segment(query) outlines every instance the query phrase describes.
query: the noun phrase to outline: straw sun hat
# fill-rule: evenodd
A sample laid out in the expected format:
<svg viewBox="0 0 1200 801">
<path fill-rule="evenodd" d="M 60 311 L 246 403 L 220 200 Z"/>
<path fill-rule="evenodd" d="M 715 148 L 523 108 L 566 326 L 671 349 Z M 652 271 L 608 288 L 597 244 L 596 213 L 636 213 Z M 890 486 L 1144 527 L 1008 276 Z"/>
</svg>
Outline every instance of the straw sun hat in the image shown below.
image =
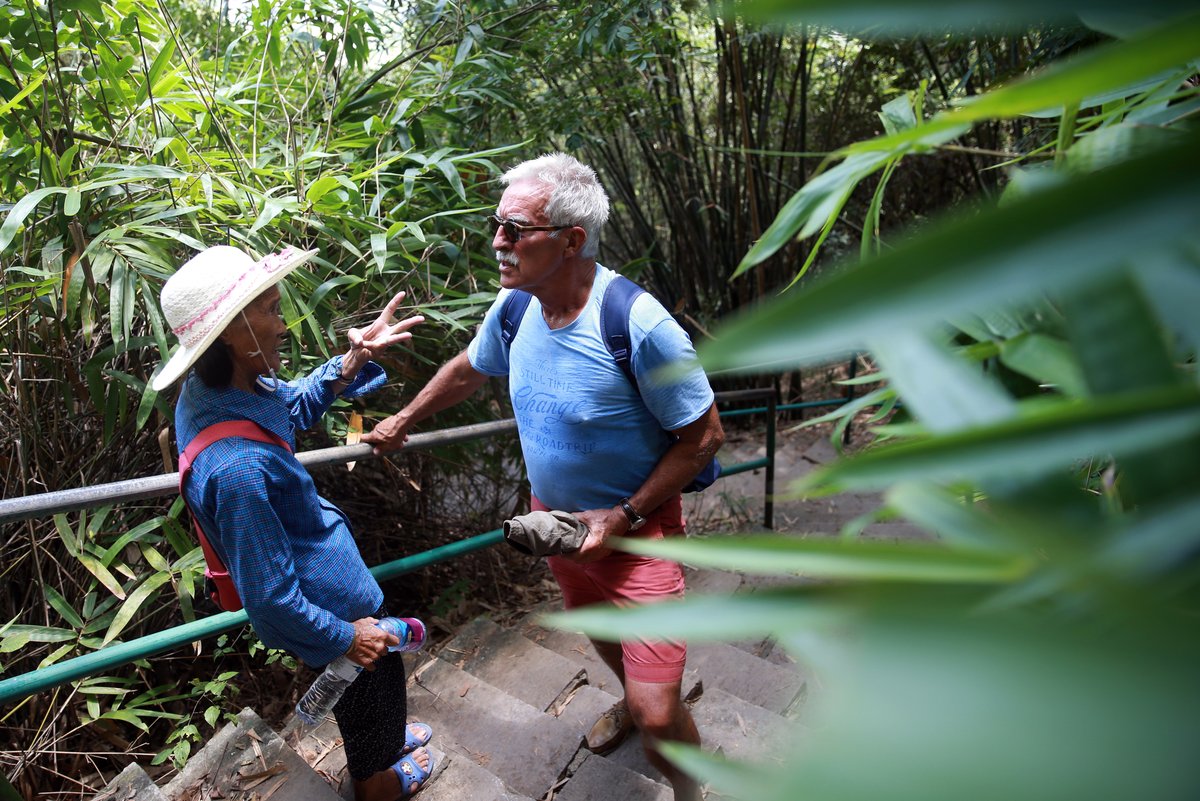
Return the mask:
<svg viewBox="0 0 1200 801">
<path fill-rule="evenodd" d="M 156 392 L 165 389 L 186 372 L 224 330 L 239 312 L 264 291 L 278 282 L 298 266 L 312 258 L 318 250 L 305 251 L 290 247 L 257 261 L 240 249 L 230 246 L 213 246 L 199 253 L 183 265 L 164 285 L 160 298 L 161 306 L 167 322 L 180 341 L 179 347 L 151 382 Z"/>
</svg>

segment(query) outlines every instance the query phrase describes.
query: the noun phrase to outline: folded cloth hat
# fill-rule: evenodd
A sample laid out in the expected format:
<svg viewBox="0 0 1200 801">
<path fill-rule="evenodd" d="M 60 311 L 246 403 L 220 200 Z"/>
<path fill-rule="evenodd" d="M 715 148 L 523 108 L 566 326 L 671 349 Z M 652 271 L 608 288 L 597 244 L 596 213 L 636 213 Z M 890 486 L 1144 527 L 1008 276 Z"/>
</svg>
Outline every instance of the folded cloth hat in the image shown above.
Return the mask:
<svg viewBox="0 0 1200 801">
<path fill-rule="evenodd" d="M 181 344 L 151 382 L 156 392 L 165 389 L 186 372 L 225 329 L 238 313 L 263 292 L 316 254 L 317 250 L 302 250 L 290 247 L 257 261 L 240 249 L 230 246 L 214 246 L 202 251 L 187 262 L 166 282 L 160 296 L 160 303 L 167 322 Z"/>
<path fill-rule="evenodd" d="M 504 521 L 503 530 L 506 542 L 523 553 L 539 557 L 543 556 L 569 554 L 579 550 L 588 535 L 589 528 L 570 513 L 562 511 L 536 511 Z"/>
</svg>

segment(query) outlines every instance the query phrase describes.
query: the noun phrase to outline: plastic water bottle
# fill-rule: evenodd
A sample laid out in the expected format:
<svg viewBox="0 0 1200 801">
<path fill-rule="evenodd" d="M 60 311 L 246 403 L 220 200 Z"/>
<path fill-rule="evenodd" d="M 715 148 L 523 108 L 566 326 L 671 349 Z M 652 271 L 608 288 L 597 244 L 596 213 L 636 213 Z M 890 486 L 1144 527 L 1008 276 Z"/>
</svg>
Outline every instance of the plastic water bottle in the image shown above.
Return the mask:
<svg viewBox="0 0 1200 801">
<path fill-rule="evenodd" d="M 306 726 L 315 726 L 327 717 L 346 689 L 362 671 L 362 667 L 343 655 L 329 664 L 314 682 L 296 706 L 296 715 Z M 419 619 L 387 617 L 375 624 L 386 632 L 397 636 L 399 643 L 388 647 L 389 652 L 411 652 L 419 650 L 424 644 L 427 630 Z"/>
<path fill-rule="evenodd" d="M 379 621 L 376 625 L 387 633 L 396 635 L 400 644 L 388 647 L 389 652 L 400 652 L 404 653 L 417 651 L 424 645 L 426 637 L 426 628 L 421 620 L 414 618 L 386 617 Z"/>
</svg>

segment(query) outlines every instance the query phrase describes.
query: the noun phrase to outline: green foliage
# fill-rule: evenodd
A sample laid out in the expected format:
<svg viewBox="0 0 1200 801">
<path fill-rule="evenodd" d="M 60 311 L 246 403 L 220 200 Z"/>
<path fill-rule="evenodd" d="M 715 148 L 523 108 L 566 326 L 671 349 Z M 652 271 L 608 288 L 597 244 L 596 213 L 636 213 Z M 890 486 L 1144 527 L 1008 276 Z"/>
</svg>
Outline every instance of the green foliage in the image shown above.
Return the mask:
<svg viewBox="0 0 1200 801">
<path fill-rule="evenodd" d="M 472 273 L 486 238 L 465 237 L 493 202 L 490 182 L 509 146 L 464 147 L 453 93 L 478 68 L 423 49 L 424 28 L 413 18 L 395 24 L 366 4 L 295 0 L 253 2 L 232 15 L 189 0 L 155 6 L 128 0 L 70 0 L 51 4 L 0 4 L 0 155 L 0 287 L 4 394 L 0 462 L 5 497 L 82 486 L 170 470 L 172 400 L 149 389 L 150 378 L 174 346 L 156 301 L 163 281 L 195 251 L 228 242 L 260 256 L 290 245 L 319 248 L 320 257 L 283 287 L 283 308 L 290 330 L 289 367 L 297 373 L 339 351 L 346 329 L 372 315 L 400 288 L 432 320 L 411 352 L 396 350 L 385 365 L 398 381 L 422 379 L 460 343 L 446 333 L 468 331 L 493 297 L 492 286 Z M 195 618 L 203 560 L 177 503 L 169 509 L 136 504 L 7 528 L 0 549 L 7 592 L 0 624 L 0 671 L 13 675 Z M 180 764 L 211 729 L 222 695 L 208 686 L 164 693 L 153 670 L 79 685 L 88 702 L 76 728 L 135 731 Z M 368 93 L 354 94 L 385 47 L 424 54 L 413 73 L 375 76 Z M 58 737 L 28 704 L 12 720 L 13 730 L 39 733 L 20 748 L 35 752 Z M 343 404 L 326 418 L 327 433 L 344 435 Z M 390 413 L 400 402 L 394 390 L 375 400 Z M 250 648 L 267 665 L 291 658 Z M 68 710 L 78 704 L 65 696 L 53 702 Z"/>
<path fill-rule="evenodd" d="M 741 266 L 749 271 L 768 250 L 820 232 L 847 209 L 840 203 L 867 174 L 949 146 L 972 126 L 1034 114 L 1057 122 L 1058 136 L 1014 155 L 1011 184 L 1000 200 L 939 220 L 887 249 L 864 247 L 861 257 L 726 324 L 700 352 L 706 367 L 739 373 L 789 369 L 864 349 L 877 361 L 885 387 L 867 397 L 900 401 L 910 422 L 885 426 L 888 440 L 815 471 L 791 489 L 797 494 L 881 489 L 887 515 L 900 515 L 938 536 L 938 544 L 746 537 L 680 542 L 627 541 L 624 550 L 767 574 L 799 574 L 827 581 L 730 597 L 702 597 L 634 610 L 591 609 L 557 621 L 597 636 L 673 636 L 702 640 L 772 636 L 818 673 L 822 689 L 805 710 L 805 737 L 784 748 L 784 763 L 748 769 L 682 746 L 666 746 L 671 759 L 724 794 L 749 799 L 952 799 L 1192 797 L 1198 788 L 1188 744 L 1200 736 L 1194 617 L 1198 593 L 1196 476 L 1200 466 L 1200 425 L 1195 308 L 1200 298 L 1200 172 L 1193 77 L 1200 54 L 1200 18 L 1185 12 L 922 120 L 918 102 L 903 107 L 908 122 L 838 152 L 843 161 L 803 187 Z M 789 3 L 800 20 L 834 19 L 852 27 L 871 17 L 909 29 L 936 6 L 954 23 L 950 4 Z M 987 20 L 1004 27 L 1027 20 L 1028 6 L 1010 3 Z M 846 422 L 862 405 L 826 416 Z"/>
</svg>

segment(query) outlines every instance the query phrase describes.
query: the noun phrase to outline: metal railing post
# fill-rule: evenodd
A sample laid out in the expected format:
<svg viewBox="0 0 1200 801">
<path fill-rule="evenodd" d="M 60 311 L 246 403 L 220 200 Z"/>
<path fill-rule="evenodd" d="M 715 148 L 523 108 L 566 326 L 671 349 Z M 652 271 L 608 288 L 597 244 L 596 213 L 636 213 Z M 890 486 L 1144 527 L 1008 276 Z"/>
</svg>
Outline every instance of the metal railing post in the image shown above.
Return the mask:
<svg viewBox="0 0 1200 801">
<path fill-rule="evenodd" d="M 851 356 L 848 366 L 848 383 L 846 388 L 845 403 L 850 403 L 855 398 L 855 386 L 853 382 L 857 375 L 858 359 L 858 354 L 856 353 Z M 843 431 L 842 442 L 843 446 L 849 445 L 852 434 L 851 430 L 853 423 L 853 419 L 851 417 Z"/>
<path fill-rule="evenodd" d="M 775 483 L 777 399 L 776 395 L 773 391 L 767 402 L 766 436 L 767 440 L 766 447 L 767 465 L 765 471 L 765 493 L 763 526 L 768 529 L 773 529 L 774 523 L 774 505 Z"/>
</svg>

